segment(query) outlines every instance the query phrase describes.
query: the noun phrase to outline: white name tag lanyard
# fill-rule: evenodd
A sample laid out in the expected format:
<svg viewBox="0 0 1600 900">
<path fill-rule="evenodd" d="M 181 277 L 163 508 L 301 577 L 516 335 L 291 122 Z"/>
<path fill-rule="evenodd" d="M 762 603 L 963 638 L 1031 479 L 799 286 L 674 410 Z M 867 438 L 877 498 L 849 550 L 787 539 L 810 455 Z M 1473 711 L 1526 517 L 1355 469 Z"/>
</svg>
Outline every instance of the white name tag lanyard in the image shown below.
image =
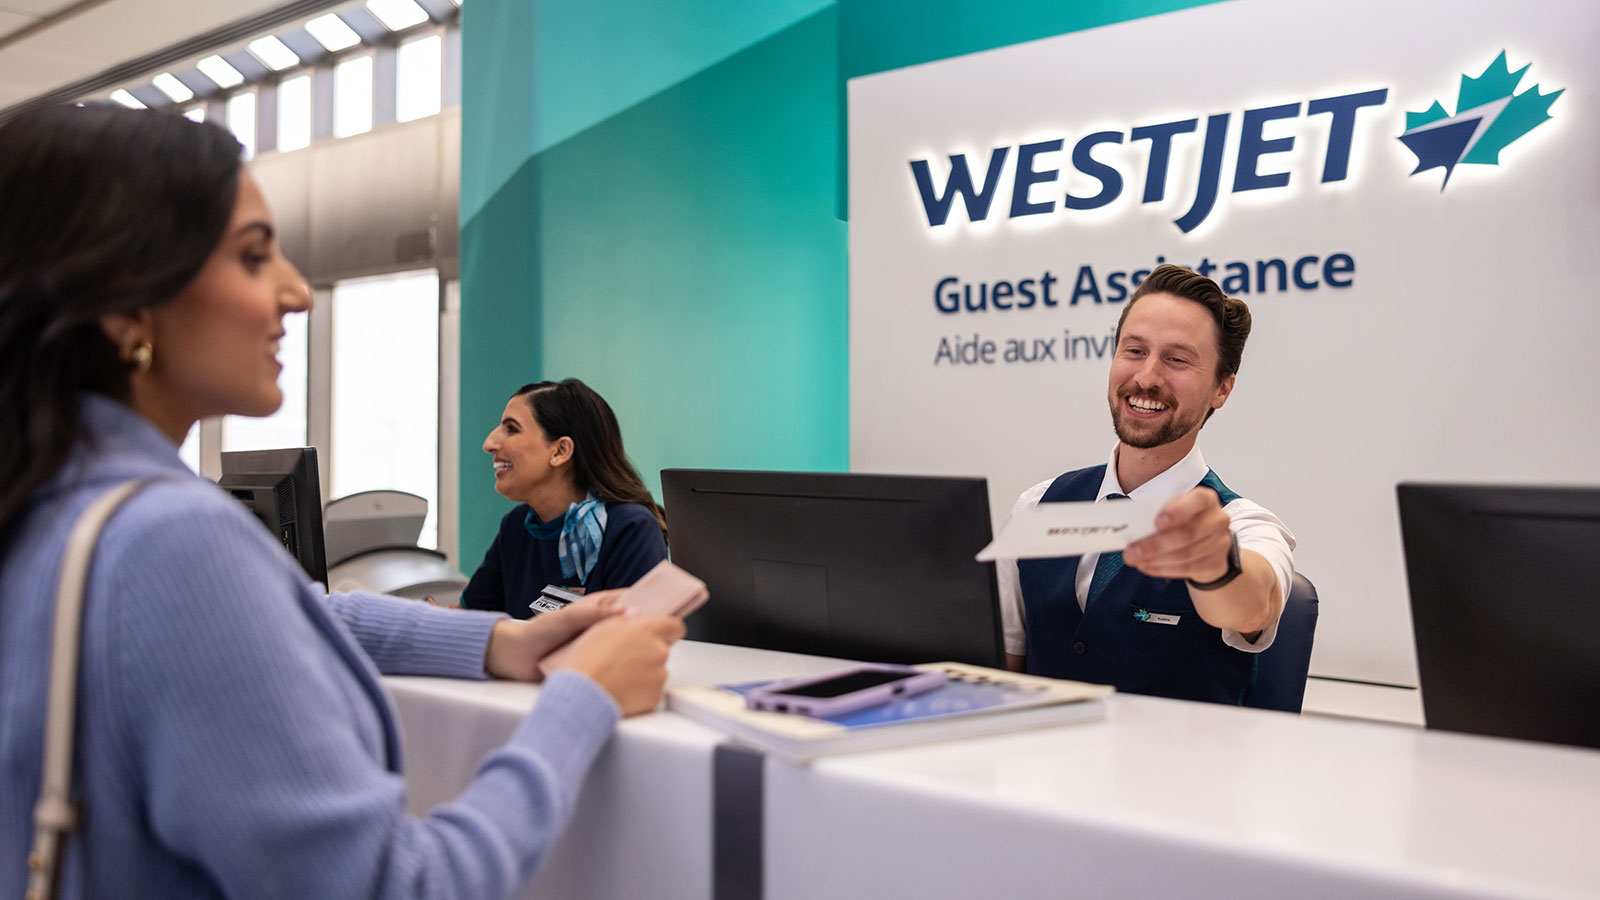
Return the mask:
<svg viewBox="0 0 1600 900">
<path fill-rule="evenodd" d="M 1133 541 L 1153 533 L 1155 516 L 1170 497 L 1150 497 L 1097 502 L 1074 502 L 1042 503 L 1016 510 L 999 535 L 976 556 L 978 562 L 1004 558 L 1047 558 L 1120 551 Z"/>
</svg>

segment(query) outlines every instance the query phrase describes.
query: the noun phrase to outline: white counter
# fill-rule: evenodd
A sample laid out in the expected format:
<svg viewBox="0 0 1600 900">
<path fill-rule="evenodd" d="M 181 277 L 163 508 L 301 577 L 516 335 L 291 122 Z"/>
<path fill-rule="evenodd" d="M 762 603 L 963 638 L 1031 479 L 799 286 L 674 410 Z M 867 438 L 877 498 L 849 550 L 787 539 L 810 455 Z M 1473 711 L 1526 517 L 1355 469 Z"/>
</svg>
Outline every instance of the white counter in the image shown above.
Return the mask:
<svg viewBox="0 0 1600 900">
<path fill-rule="evenodd" d="M 1060 896 L 1221 897 L 1600 897 L 1600 752 L 1424 731 L 1413 727 L 1318 718 L 1128 695 L 1111 698 L 1108 719 L 1014 734 L 828 758 L 806 766 L 768 759 L 764 775 L 764 885 L 768 898 Z M 708 898 L 712 896 L 712 752 L 722 735 L 670 712 L 626 720 L 585 786 L 572 828 L 543 868 L 531 896 L 570 898 Z M 403 722 L 413 808 L 419 810 L 454 796 L 485 752 L 506 738 L 538 694 L 534 686 L 390 677 Z M 837 661 L 684 641 L 673 651 L 670 685 L 732 682 L 826 671 Z"/>
<path fill-rule="evenodd" d="M 1307 682 L 1302 708 L 1306 715 L 1327 716 L 1423 726 L 1425 720 L 1421 694 L 1417 688 L 1316 677 L 1310 677 Z"/>
</svg>

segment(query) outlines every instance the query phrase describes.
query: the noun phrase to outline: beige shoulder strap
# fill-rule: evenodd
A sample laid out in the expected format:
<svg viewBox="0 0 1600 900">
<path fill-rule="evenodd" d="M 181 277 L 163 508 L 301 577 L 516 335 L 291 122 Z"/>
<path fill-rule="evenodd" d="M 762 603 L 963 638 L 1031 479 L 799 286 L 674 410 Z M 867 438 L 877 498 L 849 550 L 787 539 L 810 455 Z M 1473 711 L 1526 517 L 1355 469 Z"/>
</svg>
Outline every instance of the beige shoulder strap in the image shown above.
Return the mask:
<svg viewBox="0 0 1600 900">
<path fill-rule="evenodd" d="M 29 878 L 26 900 L 50 900 L 54 895 L 59 872 L 60 852 L 67 835 L 77 824 L 78 809 L 70 797 L 74 740 L 80 634 L 85 587 L 93 552 L 102 528 L 118 508 L 148 483 L 148 479 L 128 481 L 98 497 L 80 517 L 70 534 L 62 561 L 55 603 L 46 711 L 41 792 L 34 813 L 35 831 L 33 846 L 28 858 Z"/>
</svg>

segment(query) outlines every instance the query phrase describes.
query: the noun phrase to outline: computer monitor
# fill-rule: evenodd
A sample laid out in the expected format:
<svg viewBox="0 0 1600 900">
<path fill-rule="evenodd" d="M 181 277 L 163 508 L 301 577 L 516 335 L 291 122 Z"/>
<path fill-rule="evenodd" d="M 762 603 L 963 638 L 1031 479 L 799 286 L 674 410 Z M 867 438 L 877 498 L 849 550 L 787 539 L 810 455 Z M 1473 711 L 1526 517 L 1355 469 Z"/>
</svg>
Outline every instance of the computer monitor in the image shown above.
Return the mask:
<svg viewBox="0 0 1600 900">
<path fill-rule="evenodd" d="M 328 580 L 323 531 L 318 463 L 315 448 L 296 448 L 222 453 L 220 486 L 242 502 L 282 543 L 313 581 L 326 585 Z"/>
<path fill-rule="evenodd" d="M 1600 748 L 1600 528 L 1600 489 L 1422 484 L 1400 484 L 1398 498 L 1426 725 L 1432 728 Z"/>
<path fill-rule="evenodd" d="M 995 667 L 1003 665 L 994 565 L 975 561 L 974 555 L 992 539 L 986 481 L 980 478 L 668 469 L 661 472 L 673 561 L 706 581 L 712 600 L 686 621 L 690 639 L 876 662 L 923 663 L 950 660 Z"/>
</svg>

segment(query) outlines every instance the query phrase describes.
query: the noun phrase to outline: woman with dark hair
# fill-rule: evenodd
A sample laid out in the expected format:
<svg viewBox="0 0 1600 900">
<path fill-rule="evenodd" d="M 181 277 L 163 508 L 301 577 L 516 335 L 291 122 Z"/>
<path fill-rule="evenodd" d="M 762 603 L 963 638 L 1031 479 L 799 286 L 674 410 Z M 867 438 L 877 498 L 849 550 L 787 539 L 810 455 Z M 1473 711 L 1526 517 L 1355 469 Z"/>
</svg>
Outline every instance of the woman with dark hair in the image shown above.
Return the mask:
<svg viewBox="0 0 1600 900">
<path fill-rule="evenodd" d="M 107 105 L 26 111 L 0 127 L 0 628 L 0 894 L 15 897 L 59 875 L 61 894 L 74 897 L 507 897 L 520 892 L 568 817 L 579 785 L 619 715 L 652 709 L 660 697 L 667 647 L 683 630 L 675 620 L 613 617 L 616 597 L 595 598 L 529 622 L 458 613 L 373 595 L 319 595 L 293 560 L 239 503 L 183 466 L 175 449 L 196 419 L 223 414 L 265 415 L 281 405 L 276 354 L 284 315 L 310 308 L 311 290 L 277 248 L 271 216 L 233 138 L 218 126 Z M 504 748 L 488 756 L 462 797 L 423 818 L 407 816 L 395 717 L 378 672 L 533 679 L 543 654 L 575 636 L 567 666 L 546 679 L 538 704 Z M 70 532 L 91 503 L 133 480 L 144 484 L 101 530 L 87 574 L 79 640 L 52 650 L 57 587 Z M 76 739 L 49 757 L 74 761 L 68 793 L 41 792 L 47 705 L 53 722 L 76 722 Z M 50 690 L 76 647 L 76 691 Z M 51 837 L 65 831 L 65 854 L 52 866 Z"/>
<path fill-rule="evenodd" d="M 519 504 L 503 517 L 498 533 L 461 598 L 462 607 L 506 612 L 520 619 L 532 616 L 531 605 L 547 584 L 583 592 L 628 587 L 667 556 L 665 513 L 655 501 L 626 454 L 617 420 L 607 401 L 580 380 L 573 379 L 524 385 L 510 398 L 498 426 L 486 438 L 482 448 L 492 456 L 496 491 Z"/>
</svg>

